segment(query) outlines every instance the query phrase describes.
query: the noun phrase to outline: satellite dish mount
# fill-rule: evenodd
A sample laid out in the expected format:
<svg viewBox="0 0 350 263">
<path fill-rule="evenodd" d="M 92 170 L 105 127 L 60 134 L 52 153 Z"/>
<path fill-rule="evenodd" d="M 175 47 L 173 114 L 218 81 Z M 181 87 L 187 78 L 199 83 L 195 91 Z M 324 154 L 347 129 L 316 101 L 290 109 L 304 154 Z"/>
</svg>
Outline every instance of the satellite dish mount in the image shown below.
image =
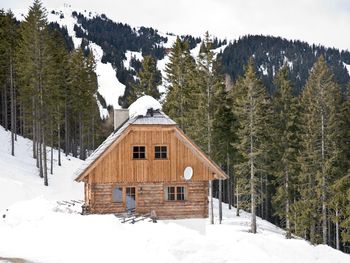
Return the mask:
<svg viewBox="0 0 350 263">
<path fill-rule="evenodd" d="M 187 181 L 191 179 L 193 175 L 193 171 L 192 167 L 189 166 L 184 169 L 184 173 L 183 178 Z"/>
</svg>

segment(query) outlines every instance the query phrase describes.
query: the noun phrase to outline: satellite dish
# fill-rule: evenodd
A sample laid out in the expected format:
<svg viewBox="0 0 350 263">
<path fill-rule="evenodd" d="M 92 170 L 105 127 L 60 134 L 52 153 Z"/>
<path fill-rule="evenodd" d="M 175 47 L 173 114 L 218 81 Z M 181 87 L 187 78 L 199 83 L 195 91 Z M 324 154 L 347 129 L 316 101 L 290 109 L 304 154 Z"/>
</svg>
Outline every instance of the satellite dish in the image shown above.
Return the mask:
<svg viewBox="0 0 350 263">
<path fill-rule="evenodd" d="M 193 170 L 192 167 L 189 166 L 185 168 L 184 171 L 184 178 L 185 180 L 189 180 L 191 179 L 193 174 Z"/>
</svg>

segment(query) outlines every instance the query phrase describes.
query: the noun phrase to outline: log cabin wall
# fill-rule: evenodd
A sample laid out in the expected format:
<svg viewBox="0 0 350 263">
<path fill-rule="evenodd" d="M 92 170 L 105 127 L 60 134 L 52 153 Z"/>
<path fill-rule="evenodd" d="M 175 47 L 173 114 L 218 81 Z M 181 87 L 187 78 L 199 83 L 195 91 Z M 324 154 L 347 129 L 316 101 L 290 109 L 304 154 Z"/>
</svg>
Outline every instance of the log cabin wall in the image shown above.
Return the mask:
<svg viewBox="0 0 350 263">
<path fill-rule="evenodd" d="M 191 149 L 182 142 L 176 135 L 175 126 L 169 125 L 131 125 L 129 133 L 118 143 L 111 146 L 111 150 L 106 154 L 102 155 L 99 162 L 91 171 L 88 175 L 90 183 L 115 183 L 122 182 L 133 183 L 156 182 L 181 182 L 185 167 L 190 166 L 193 168 L 193 176 L 191 181 L 208 181 L 212 179 L 212 173 L 206 165 L 193 153 Z M 168 159 L 156 160 L 154 154 L 155 146 L 163 146 L 167 146 Z M 146 146 L 146 159 L 133 159 L 133 146 Z"/>
<path fill-rule="evenodd" d="M 148 213 L 152 210 L 156 211 L 158 218 L 163 219 L 192 218 L 205 218 L 208 214 L 208 182 L 204 181 L 200 182 L 183 182 L 161 183 L 137 183 L 133 184 L 119 183 L 93 183 L 90 189 L 92 193 L 89 208 L 89 213 L 121 213 L 126 211 L 125 202 L 126 197 L 125 188 L 128 187 L 135 187 L 136 191 L 136 214 L 143 214 Z M 169 186 L 184 186 L 186 190 L 186 200 L 182 201 L 167 201 L 164 195 L 165 188 Z M 115 187 L 123 187 L 123 202 L 119 203 L 112 202 L 112 192 Z"/>
</svg>

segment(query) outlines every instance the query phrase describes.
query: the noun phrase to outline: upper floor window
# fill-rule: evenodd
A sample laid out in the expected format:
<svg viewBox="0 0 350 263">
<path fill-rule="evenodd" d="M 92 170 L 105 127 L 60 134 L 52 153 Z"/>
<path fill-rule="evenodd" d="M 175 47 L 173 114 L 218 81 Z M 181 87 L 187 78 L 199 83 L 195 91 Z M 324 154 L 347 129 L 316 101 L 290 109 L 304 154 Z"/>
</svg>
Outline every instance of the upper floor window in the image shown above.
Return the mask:
<svg viewBox="0 0 350 263">
<path fill-rule="evenodd" d="M 155 159 L 167 159 L 167 146 L 155 146 Z"/>
<path fill-rule="evenodd" d="M 145 146 L 133 146 L 133 159 L 145 159 L 146 157 Z"/>
</svg>

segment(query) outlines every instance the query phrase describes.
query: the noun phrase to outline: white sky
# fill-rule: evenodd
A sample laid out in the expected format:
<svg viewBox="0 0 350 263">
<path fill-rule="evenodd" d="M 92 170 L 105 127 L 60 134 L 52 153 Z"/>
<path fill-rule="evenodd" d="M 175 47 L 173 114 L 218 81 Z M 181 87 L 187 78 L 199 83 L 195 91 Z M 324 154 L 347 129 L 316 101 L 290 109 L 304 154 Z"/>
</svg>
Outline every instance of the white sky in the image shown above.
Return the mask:
<svg viewBox="0 0 350 263">
<path fill-rule="evenodd" d="M 65 3 L 70 4 L 73 9 L 91 11 L 99 13 L 104 13 L 110 18 L 118 22 L 128 23 L 132 26 L 151 26 L 163 32 L 172 32 L 178 34 L 190 34 L 201 37 L 207 29 L 213 35 L 231 40 L 247 34 L 258 34 L 280 36 L 289 39 L 297 39 L 308 42 L 337 48 L 350 50 L 350 0 L 122 0 L 43 0 L 43 4 L 48 10 L 60 8 Z M 22 9 L 26 15 L 28 7 L 32 4 L 32 0 L 0 0 L 0 8 L 17 10 Z"/>
</svg>

